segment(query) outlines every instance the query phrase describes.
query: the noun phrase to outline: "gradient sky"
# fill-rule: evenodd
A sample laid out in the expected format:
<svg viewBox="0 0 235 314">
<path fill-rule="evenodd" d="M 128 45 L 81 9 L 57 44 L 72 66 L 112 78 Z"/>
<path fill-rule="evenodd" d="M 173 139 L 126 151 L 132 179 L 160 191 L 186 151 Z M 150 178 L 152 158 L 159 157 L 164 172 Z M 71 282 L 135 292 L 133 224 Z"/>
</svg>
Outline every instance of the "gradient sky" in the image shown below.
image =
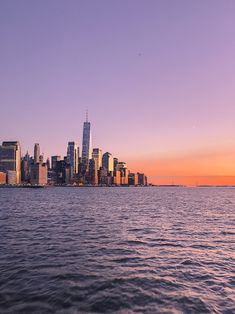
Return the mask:
<svg viewBox="0 0 235 314">
<path fill-rule="evenodd" d="M 95 147 L 99 147 L 126 161 L 132 170 L 142 170 L 151 176 L 235 176 L 235 0 L 229 0 L 176 0 L 102 0 L 66 1 L 0 0 L 0 140 L 20 140 L 23 152 L 28 149 L 32 152 L 34 143 L 38 141 L 46 155 L 58 154 L 65 155 L 68 140 L 78 141 L 81 147 L 82 127 L 85 116 L 85 108 L 89 107 L 89 119 L 92 123 L 93 141 Z"/>
</svg>

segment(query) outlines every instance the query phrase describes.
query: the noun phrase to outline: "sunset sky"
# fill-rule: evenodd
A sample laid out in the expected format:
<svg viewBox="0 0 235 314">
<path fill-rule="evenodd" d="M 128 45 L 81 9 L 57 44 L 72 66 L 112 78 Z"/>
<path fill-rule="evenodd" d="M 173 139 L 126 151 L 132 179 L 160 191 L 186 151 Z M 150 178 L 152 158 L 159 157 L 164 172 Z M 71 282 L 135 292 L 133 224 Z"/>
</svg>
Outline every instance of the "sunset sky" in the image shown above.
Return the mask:
<svg viewBox="0 0 235 314">
<path fill-rule="evenodd" d="M 93 146 L 110 152 L 121 160 L 126 161 L 131 170 L 145 172 L 156 183 L 192 183 L 235 184 L 235 119 L 235 0 L 199 0 L 195 1 L 185 0 L 93 0 L 75 1 L 45 0 L 36 1 L 0 0 L 0 7 L 0 140 L 19 140 L 24 154 L 28 148 L 32 154 L 34 142 L 39 142 L 46 156 L 59 154 L 64 155 L 68 141 L 77 141 L 81 147 L 82 129 L 86 107 L 89 107 L 89 119 L 92 124 Z M 171 179 L 182 176 L 180 179 Z"/>
</svg>

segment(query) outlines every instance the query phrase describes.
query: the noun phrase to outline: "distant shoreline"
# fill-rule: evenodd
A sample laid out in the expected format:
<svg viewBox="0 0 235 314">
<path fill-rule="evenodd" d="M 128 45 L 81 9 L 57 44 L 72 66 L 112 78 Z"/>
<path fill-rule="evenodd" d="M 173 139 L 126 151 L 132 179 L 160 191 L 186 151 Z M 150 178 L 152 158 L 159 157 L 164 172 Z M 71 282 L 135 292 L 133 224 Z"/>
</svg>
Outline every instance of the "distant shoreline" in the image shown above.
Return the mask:
<svg viewBox="0 0 235 314">
<path fill-rule="evenodd" d="M 83 186 L 75 185 L 0 185 L 0 188 L 4 188 L 17 189 L 21 188 L 32 189 L 53 188 L 149 188 L 153 187 L 158 188 L 235 188 L 235 185 L 153 185 L 141 186 L 137 186 L 129 185 L 131 186 L 126 185 L 120 186 L 102 186 L 82 185 Z"/>
</svg>

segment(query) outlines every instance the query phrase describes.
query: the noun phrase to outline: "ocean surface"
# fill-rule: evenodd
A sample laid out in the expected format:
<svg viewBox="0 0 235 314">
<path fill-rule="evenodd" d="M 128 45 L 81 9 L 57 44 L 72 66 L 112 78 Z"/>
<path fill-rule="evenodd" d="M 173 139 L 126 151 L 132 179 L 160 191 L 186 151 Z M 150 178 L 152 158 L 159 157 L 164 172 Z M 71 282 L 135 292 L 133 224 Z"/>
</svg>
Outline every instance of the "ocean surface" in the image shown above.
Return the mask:
<svg viewBox="0 0 235 314">
<path fill-rule="evenodd" d="M 0 189 L 0 313 L 161 313 L 235 313 L 235 188 L 159 188 L 155 187 L 139 188 L 62 188 L 58 187 L 41 189 L 4 188 Z"/>
</svg>

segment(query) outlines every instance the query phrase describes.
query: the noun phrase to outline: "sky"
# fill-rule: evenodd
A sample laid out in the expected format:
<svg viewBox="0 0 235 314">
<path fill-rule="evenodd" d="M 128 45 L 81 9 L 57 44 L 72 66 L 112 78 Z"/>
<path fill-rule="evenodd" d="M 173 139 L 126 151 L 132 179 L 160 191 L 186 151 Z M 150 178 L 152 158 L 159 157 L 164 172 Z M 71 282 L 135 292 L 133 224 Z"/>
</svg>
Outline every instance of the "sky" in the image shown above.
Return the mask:
<svg viewBox="0 0 235 314">
<path fill-rule="evenodd" d="M 194 182 L 205 183 L 201 178 L 208 177 L 210 182 L 235 184 L 235 0 L 194 0 L 83 0 L 54 0 L 0 0 L 0 140 L 19 140 L 24 154 L 28 149 L 32 154 L 34 143 L 39 143 L 45 156 L 56 155 L 66 155 L 67 141 L 77 141 L 81 147 L 82 139 L 82 129 L 87 107 L 89 111 L 89 119 L 92 125 L 93 146 L 110 152 L 121 160 L 126 162 L 131 170 L 145 172 L 154 183 L 185 182 Z"/>
</svg>

